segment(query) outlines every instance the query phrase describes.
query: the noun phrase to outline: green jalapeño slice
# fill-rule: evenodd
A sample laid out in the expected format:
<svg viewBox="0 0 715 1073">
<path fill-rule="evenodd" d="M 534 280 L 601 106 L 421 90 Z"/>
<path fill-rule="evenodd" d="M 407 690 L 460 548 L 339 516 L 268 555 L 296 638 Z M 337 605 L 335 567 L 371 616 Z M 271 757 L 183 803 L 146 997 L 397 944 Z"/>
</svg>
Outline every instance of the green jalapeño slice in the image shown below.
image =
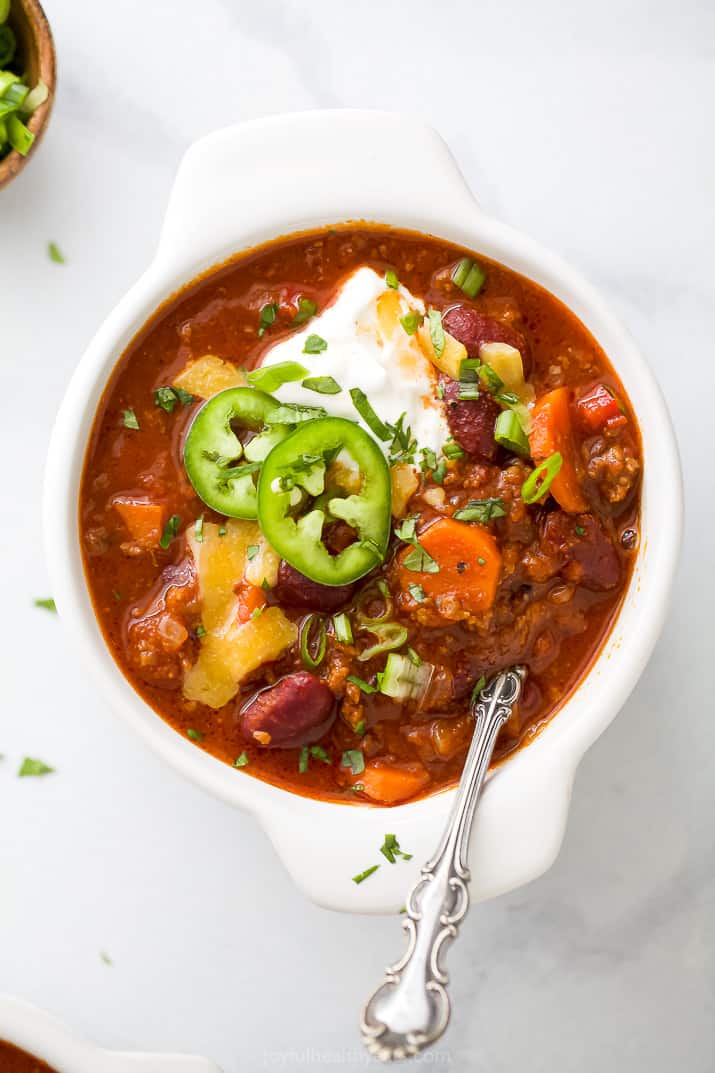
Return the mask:
<svg viewBox="0 0 715 1073">
<path fill-rule="evenodd" d="M 356 424 L 343 418 L 327 417 L 307 421 L 270 451 L 262 467 L 258 484 L 258 517 L 263 534 L 277 553 L 308 578 L 326 585 L 343 585 L 361 578 L 385 559 L 390 534 L 391 518 L 391 486 L 389 470 L 382 450 L 372 438 Z M 323 527 L 340 520 L 353 529 L 354 540 L 338 554 L 332 555 L 323 540 Z"/>
<path fill-rule="evenodd" d="M 272 415 L 280 416 L 281 406 L 274 397 L 256 389 L 239 387 L 225 390 L 210 398 L 196 414 L 184 443 L 184 463 L 189 480 L 202 501 L 219 513 L 235 518 L 255 519 L 257 515 L 256 480 L 263 461 L 274 445 L 289 436 L 292 426 L 277 423 L 269 428 Z"/>
</svg>

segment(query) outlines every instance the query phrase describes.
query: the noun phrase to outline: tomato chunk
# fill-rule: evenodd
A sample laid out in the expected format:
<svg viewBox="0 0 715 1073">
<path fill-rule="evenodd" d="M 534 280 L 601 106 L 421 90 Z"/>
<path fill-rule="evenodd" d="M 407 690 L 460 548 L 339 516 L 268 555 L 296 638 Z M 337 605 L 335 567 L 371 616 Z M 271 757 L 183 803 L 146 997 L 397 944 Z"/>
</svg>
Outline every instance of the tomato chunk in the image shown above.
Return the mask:
<svg viewBox="0 0 715 1073">
<path fill-rule="evenodd" d="M 266 598 L 264 590 L 261 588 L 247 583 L 241 585 L 237 592 L 238 600 L 238 605 L 237 618 L 240 623 L 245 623 L 260 612 L 258 611 L 266 605 Z"/>
<path fill-rule="evenodd" d="M 600 432 L 609 421 L 623 416 L 618 401 L 605 385 L 599 383 L 579 399 L 576 405 L 577 412 L 581 426 L 587 433 L 594 434 Z"/>
<path fill-rule="evenodd" d="M 571 417 L 571 393 L 568 387 L 560 387 L 539 398 L 534 406 L 529 437 L 530 450 L 535 463 L 539 464 L 558 451 L 562 457 L 561 468 L 550 486 L 550 492 L 562 508 L 569 513 L 578 513 L 588 510 L 588 505 L 581 488 L 578 470 L 577 449 Z"/>
</svg>

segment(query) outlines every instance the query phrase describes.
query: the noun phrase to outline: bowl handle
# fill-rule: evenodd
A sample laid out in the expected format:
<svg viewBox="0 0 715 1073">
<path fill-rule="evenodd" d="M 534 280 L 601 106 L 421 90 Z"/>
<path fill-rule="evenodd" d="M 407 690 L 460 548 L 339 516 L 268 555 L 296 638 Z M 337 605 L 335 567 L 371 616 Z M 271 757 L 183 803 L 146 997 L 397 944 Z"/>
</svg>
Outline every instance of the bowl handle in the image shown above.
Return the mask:
<svg viewBox="0 0 715 1073">
<path fill-rule="evenodd" d="M 374 220 L 443 234 L 446 204 L 451 217 L 474 213 L 477 205 L 450 151 L 437 132 L 413 117 L 393 113 L 353 110 L 334 110 L 281 115 L 239 124 L 212 133 L 193 144 L 183 157 L 170 197 L 156 259 L 168 262 L 176 273 L 204 268 L 237 250 L 285 233 L 346 220 Z"/>
</svg>

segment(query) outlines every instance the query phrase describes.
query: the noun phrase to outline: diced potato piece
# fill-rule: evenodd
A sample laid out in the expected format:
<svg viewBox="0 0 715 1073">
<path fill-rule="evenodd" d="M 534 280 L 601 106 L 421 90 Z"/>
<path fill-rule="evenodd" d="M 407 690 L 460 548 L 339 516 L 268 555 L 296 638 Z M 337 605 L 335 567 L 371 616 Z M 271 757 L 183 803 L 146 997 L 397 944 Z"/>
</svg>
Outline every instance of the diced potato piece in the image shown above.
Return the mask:
<svg viewBox="0 0 715 1073">
<path fill-rule="evenodd" d="M 225 535 L 219 536 L 219 525 L 205 521 L 202 532 L 202 541 L 196 541 L 195 527 L 189 526 L 187 537 L 196 563 L 202 608 L 202 624 L 207 631 L 222 631 L 234 621 L 237 609 L 236 585 L 243 579 L 246 568 L 248 546 L 259 542 L 259 531 L 257 523 L 236 519 L 229 519 L 225 524 Z"/>
<path fill-rule="evenodd" d="M 209 633 L 202 638 L 199 659 L 185 674 L 183 690 L 185 698 L 219 709 L 236 695 L 240 681 L 262 664 L 276 659 L 297 640 L 298 629 L 278 607 L 268 607 L 256 618 L 242 624 L 236 622 L 223 634 Z"/>
<path fill-rule="evenodd" d="M 447 332 L 444 332 L 445 340 L 445 346 L 442 354 L 438 357 L 435 352 L 427 321 L 417 330 L 417 337 L 421 348 L 426 357 L 441 371 L 453 379 L 459 380 L 461 363 L 467 356 L 466 347 Z"/>
<path fill-rule="evenodd" d="M 209 354 L 189 362 L 173 381 L 173 386 L 180 388 L 197 398 L 208 399 L 219 392 L 228 388 L 246 386 L 247 381 L 244 372 L 233 364 L 215 355 Z"/>
<path fill-rule="evenodd" d="M 280 561 L 280 557 L 273 549 L 259 530 L 257 538 L 253 543 L 258 546 L 258 552 L 247 562 L 244 574 L 245 580 L 252 585 L 259 587 L 265 583 L 272 588 L 277 584 Z"/>
<path fill-rule="evenodd" d="M 148 499 L 128 496 L 115 496 L 112 501 L 112 505 L 120 515 L 132 538 L 141 547 L 147 549 L 158 546 L 162 533 L 164 518 L 164 507 Z"/>
<path fill-rule="evenodd" d="M 392 488 L 392 513 L 395 518 L 401 518 L 405 516 L 407 509 L 407 503 L 416 490 L 419 484 L 419 479 L 413 466 L 407 463 L 397 463 L 391 467 L 390 472 Z"/>
<path fill-rule="evenodd" d="M 519 350 L 502 342 L 493 342 L 481 345 L 479 350 L 480 360 L 491 367 L 503 382 L 505 390 L 512 392 L 523 399 L 527 387 L 525 380 L 522 358 Z"/>
<path fill-rule="evenodd" d="M 399 320 L 403 313 L 401 297 L 398 291 L 390 288 L 378 296 L 376 303 L 378 324 L 383 337 L 386 341 L 393 336 L 399 325 Z"/>
</svg>

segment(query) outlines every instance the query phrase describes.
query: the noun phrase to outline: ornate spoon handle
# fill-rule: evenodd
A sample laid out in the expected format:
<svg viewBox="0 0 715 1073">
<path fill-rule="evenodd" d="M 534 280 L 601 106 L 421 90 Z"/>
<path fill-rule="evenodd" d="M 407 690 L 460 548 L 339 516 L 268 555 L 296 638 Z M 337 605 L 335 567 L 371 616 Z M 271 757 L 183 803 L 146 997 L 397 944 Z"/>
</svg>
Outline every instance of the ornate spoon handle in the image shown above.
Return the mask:
<svg viewBox="0 0 715 1073">
<path fill-rule="evenodd" d="M 508 718 L 520 695 L 526 671 L 517 667 L 500 674 L 482 691 L 474 708 L 476 722 L 472 740 L 450 819 L 435 854 L 423 867 L 419 878 L 408 895 L 403 926 L 408 933 L 408 947 L 403 956 L 386 970 L 384 980 L 364 1007 L 361 1025 L 362 1038 L 368 1050 L 383 1061 L 405 1058 L 416 1054 L 436 1041 L 446 1029 L 450 1015 L 450 1004 L 446 988 L 448 976 L 441 963 L 442 949 L 456 937 L 459 925 L 469 908 L 468 884 L 470 877 L 467 860 L 470 832 L 477 804 L 499 729 Z"/>
</svg>

